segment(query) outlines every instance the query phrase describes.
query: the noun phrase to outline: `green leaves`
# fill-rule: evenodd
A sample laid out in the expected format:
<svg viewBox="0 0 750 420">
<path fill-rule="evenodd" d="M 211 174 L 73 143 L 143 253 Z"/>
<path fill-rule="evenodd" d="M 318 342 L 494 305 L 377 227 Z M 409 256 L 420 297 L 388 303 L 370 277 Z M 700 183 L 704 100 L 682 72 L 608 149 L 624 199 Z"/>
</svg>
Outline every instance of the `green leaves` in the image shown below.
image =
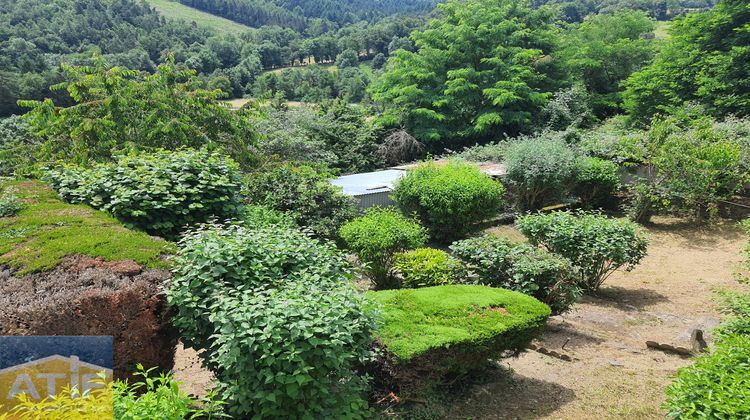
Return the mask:
<svg viewBox="0 0 750 420">
<path fill-rule="evenodd" d="M 394 270 L 400 275 L 401 287 L 410 288 L 426 287 L 462 282 L 466 277 L 466 271 L 462 263 L 444 251 L 431 248 L 420 248 L 396 254 L 394 258 Z"/>
<path fill-rule="evenodd" d="M 455 242 L 449 247 L 454 255 L 466 263 L 473 275 L 477 277 L 479 283 L 496 287 L 502 287 L 530 295 L 549 305 L 555 313 L 560 313 L 569 308 L 581 294 L 581 290 L 576 273 L 570 262 L 564 258 L 525 244 L 515 244 L 505 238 L 489 235 Z"/>
<path fill-rule="evenodd" d="M 497 214 L 502 205 L 503 185 L 482 173 L 476 166 L 456 161 L 442 165 L 435 163 L 428 163 L 411 170 L 396 186 L 393 197 L 406 214 L 414 213 L 430 231 L 430 235 L 437 240 L 448 241 L 459 238 L 474 229 L 475 225 Z"/>
<path fill-rule="evenodd" d="M 181 251 L 175 259 L 174 278 L 167 292 L 168 301 L 177 310 L 172 322 L 180 329 L 185 344 L 200 351 L 204 362 L 216 375 L 219 395 L 228 402 L 228 413 L 239 418 L 337 418 L 360 417 L 369 411 L 362 397 L 368 382 L 356 373 L 355 368 L 370 358 L 371 333 L 374 327 L 373 315 L 364 309 L 365 304 L 349 283 L 352 275 L 350 263 L 331 244 L 318 242 L 294 228 L 270 223 L 250 227 L 239 225 L 208 225 L 187 233 L 180 243 Z"/>
<path fill-rule="evenodd" d="M 97 208 L 108 211 L 125 223 L 153 234 L 172 238 L 179 234 L 184 227 L 206 222 L 211 218 L 228 219 L 238 216 L 241 208 L 240 188 L 241 182 L 238 166 L 233 160 L 205 149 L 199 150 L 186 149 L 178 151 L 158 151 L 148 154 L 135 154 L 119 156 L 115 164 L 98 164 L 90 169 L 69 165 L 50 171 L 45 177 L 62 198 L 73 203 L 85 203 Z"/>
<path fill-rule="evenodd" d="M 529 240 L 532 245 L 540 245 L 548 250 L 569 260 L 579 271 L 580 280 L 579 285 L 587 290 L 596 291 L 610 274 L 620 268 L 631 270 L 645 257 L 648 241 L 635 223 L 622 219 L 612 219 L 598 214 L 579 211 L 580 212 L 556 212 L 548 214 L 538 214 L 522 216 L 516 222 L 516 226 Z"/>
<path fill-rule="evenodd" d="M 549 94 L 559 87 L 563 73 L 558 71 L 559 61 L 544 59 L 556 50 L 555 30 L 552 25 L 552 15 L 545 9 L 530 9 L 526 2 L 518 0 L 489 1 L 485 0 L 451 1 L 439 5 L 442 16 L 432 21 L 426 29 L 411 33 L 418 48 L 418 52 L 398 51 L 391 56 L 386 70 L 370 87 L 371 97 L 387 107 L 381 122 L 391 121 L 396 115 L 401 125 L 421 141 L 485 141 L 500 133 L 515 134 L 525 129 L 534 114 L 540 110 Z"/>
<path fill-rule="evenodd" d="M 419 223 L 401 215 L 398 211 L 391 208 L 369 208 L 365 215 L 354 219 L 348 222 L 341 227 L 339 234 L 346 246 L 356 253 L 361 262 L 368 264 L 367 271 L 371 279 L 378 288 L 388 288 L 394 286 L 394 279 L 390 273 L 395 253 L 423 246 L 427 240 L 427 232 Z"/>
</svg>

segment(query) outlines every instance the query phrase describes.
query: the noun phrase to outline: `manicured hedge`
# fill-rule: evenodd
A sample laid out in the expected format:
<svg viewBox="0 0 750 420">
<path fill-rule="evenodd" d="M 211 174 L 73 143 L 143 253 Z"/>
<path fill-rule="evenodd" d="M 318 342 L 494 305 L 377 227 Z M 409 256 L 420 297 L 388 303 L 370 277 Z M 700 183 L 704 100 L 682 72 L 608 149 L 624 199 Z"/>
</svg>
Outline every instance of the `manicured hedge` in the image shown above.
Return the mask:
<svg viewBox="0 0 750 420">
<path fill-rule="evenodd" d="M 482 173 L 475 165 L 454 161 L 443 165 L 436 163 L 426 163 L 412 170 L 397 183 L 393 195 L 394 199 L 405 213 L 410 214 L 415 213 L 424 226 L 428 228 L 432 237 L 437 240 L 448 242 L 459 239 L 475 228 L 477 224 L 496 215 L 504 204 L 502 198 L 504 190 L 502 184 Z"/>
<path fill-rule="evenodd" d="M 407 289 L 367 292 L 367 298 L 382 309 L 381 325 L 375 336 L 386 352 L 377 369 L 380 380 L 404 388 L 425 386 L 450 374 L 458 374 L 482 367 L 488 358 L 501 357 L 505 351 L 517 352 L 525 347 L 550 315 L 550 308 L 532 297 L 520 293 L 498 288 L 470 285 L 447 285 L 416 289 Z"/>
</svg>

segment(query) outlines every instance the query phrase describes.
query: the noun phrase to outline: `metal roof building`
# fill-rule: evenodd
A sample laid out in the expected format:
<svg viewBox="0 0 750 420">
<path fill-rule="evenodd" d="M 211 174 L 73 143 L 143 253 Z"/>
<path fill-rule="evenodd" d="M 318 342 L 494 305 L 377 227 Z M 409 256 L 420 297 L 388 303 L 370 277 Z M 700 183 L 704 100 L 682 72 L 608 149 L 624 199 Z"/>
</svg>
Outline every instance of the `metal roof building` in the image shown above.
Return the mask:
<svg viewBox="0 0 750 420">
<path fill-rule="evenodd" d="M 387 170 L 342 176 L 338 178 L 331 180 L 331 184 L 342 187 L 344 194 L 356 198 L 360 209 L 365 209 L 376 205 L 383 206 L 389 206 L 394 204 L 390 197 L 396 182 L 406 174 L 405 170 L 391 169 Z"/>
</svg>

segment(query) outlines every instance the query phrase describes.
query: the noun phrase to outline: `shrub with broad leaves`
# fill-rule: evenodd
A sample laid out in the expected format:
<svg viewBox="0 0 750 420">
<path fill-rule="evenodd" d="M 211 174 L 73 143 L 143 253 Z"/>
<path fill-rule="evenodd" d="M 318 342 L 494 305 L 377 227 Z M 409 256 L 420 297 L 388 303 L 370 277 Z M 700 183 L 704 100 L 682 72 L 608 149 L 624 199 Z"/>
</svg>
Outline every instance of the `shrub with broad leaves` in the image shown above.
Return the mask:
<svg viewBox="0 0 750 420">
<path fill-rule="evenodd" d="M 559 313 L 569 308 L 582 294 L 575 271 L 568 260 L 527 244 L 516 244 L 505 238 L 489 235 L 456 242 L 450 246 L 453 254 L 466 263 L 470 269 L 478 278 L 478 282 L 486 285 L 505 288 L 533 296 L 551 307 L 554 312 Z"/>
<path fill-rule="evenodd" d="M 528 238 L 530 243 L 536 246 L 542 246 L 551 252 L 566 258 L 578 269 L 579 285 L 587 290 L 596 291 L 609 276 L 618 269 L 632 270 L 646 255 L 648 242 L 644 234 L 636 224 L 628 220 L 610 218 L 597 213 L 578 211 L 527 215 L 519 218 L 516 223 L 517 228 Z"/>
<path fill-rule="evenodd" d="M 499 212 L 503 204 L 502 198 L 504 189 L 501 183 L 493 180 L 481 172 L 476 166 L 466 163 L 453 161 L 443 165 L 436 163 L 426 163 L 412 170 L 397 183 L 393 197 L 406 214 L 415 213 L 419 219 L 430 231 L 431 236 L 437 240 L 449 242 L 462 237 L 473 230 L 477 224 L 494 216 Z"/>
<path fill-rule="evenodd" d="M 313 239 L 298 230 L 276 225 L 253 228 L 237 225 L 208 225 L 186 234 L 180 243 L 180 253 L 175 259 L 174 278 L 167 292 L 168 300 L 177 310 L 172 322 L 180 329 L 184 344 L 199 351 L 203 362 L 216 376 L 217 393 L 227 404 L 228 414 L 240 418 L 360 418 L 370 413 L 365 398 L 367 382 L 356 369 L 370 359 L 374 319 L 361 297 L 351 286 L 352 270 L 347 260 L 333 246 Z"/>
<path fill-rule="evenodd" d="M 574 194 L 579 197 L 583 206 L 587 208 L 597 208 L 606 206 L 612 198 L 612 194 L 616 192 L 620 187 L 619 167 L 614 162 L 595 157 L 586 157 L 579 160 L 576 167 Z"/>
<path fill-rule="evenodd" d="M 404 216 L 393 208 L 369 208 L 363 216 L 354 219 L 343 225 L 340 231 L 340 236 L 347 248 L 353 251 L 358 257 L 361 262 L 366 264 L 366 271 L 377 288 L 391 288 L 397 286 L 397 282 L 392 275 L 391 271 L 395 253 L 424 246 L 427 241 L 427 234 L 425 229 L 417 222 Z"/>
<path fill-rule="evenodd" d="M 240 195 L 241 179 L 238 166 L 232 159 L 208 150 L 183 149 L 179 151 L 160 151 L 119 156 L 115 164 L 98 164 L 90 168 L 69 165 L 50 171 L 45 178 L 64 200 L 73 203 L 84 203 L 109 212 L 127 225 L 160 236 L 175 237 L 186 227 L 206 222 L 213 218 L 224 220 L 237 217 L 243 204 Z"/>
</svg>

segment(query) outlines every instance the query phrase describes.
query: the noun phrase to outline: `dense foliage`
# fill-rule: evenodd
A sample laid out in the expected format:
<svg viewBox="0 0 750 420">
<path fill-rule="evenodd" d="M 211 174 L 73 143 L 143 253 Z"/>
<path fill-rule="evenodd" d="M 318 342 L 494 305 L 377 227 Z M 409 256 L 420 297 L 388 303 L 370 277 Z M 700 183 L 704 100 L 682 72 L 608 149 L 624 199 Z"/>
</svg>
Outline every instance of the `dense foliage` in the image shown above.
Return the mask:
<svg viewBox="0 0 750 420">
<path fill-rule="evenodd" d="M 654 22 L 642 12 L 632 11 L 623 11 L 613 14 L 601 14 L 593 16 L 571 29 L 563 39 L 561 57 L 571 69 L 574 76 L 581 81 L 592 96 L 590 100 L 593 111 L 599 118 L 620 112 L 622 104 L 621 91 L 621 82 L 650 62 L 656 50 L 653 37 L 646 37 L 654 31 Z"/>
<path fill-rule="evenodd" d="M 174 278 L 167 292 L 169 302 L 177 309 L 173 321 L 180 330 L 184 344 L 199 351 L 203 362 L 216 375 L 218 394 L 227 404 L 229 414 L 240 417 L 353 417 L 367 412 L 367 404 L 362 398 L 367 381 L 356 374 L 354 369 L 369 358 L 373 320 L 363 308 L 364 303 L 350 285 L 351 269 L 346 259 L 333 248 L 292 229 L 276 226 L 252 229 L 237 225 L 210 225 L 187 234 L 180 243 L 181 250 L 175 261 Z"/>
<path fill-rule="evenodd" d="M 648 243 L 638 226 L 627 220 L 609 218 L 596 213 L 576 212 L 555 212 L 548 214 L 537 214 L 523 216 L 517 219 L 516 226 L 529 240 L 532 245 L 542 246 L 551 252 L 567 259 L 578 269 L 579 285 L 586 290 L 596 291 L 608 277 L 617 269 L 632 270 L 645 257 Z"/>
<path fill-rule="evenodd" d="M 746 148 L 725 124 L 717 124 L 706 118 L 691 118 L 686 122 L 679 116 L 655 120 L 646 135 L 643 156 L 647 171 L 645 179 L 632 188 L 630 210 L 632 216 L 635 220 L 648 221 L 650 215 L 662 211 L 703 219 L 716 216 L 720 201 L 727 199 L 742 189 L 747 179 L 745 163 Z"/>
<path fill-rule="evenodd" d="M 421 141 L 467 142 L 491 140 L 498 133 L 514 134 L 526 131 L 533 117 L 560 86 L 564 77 L 559 61 L 551 58 L 557 47 L 557 38 L 552 24 L 553 14 L 545 9 L 532 10 L 523 0 L 472 0 L 468 1 L 449 1 L 438 6 L 441 12 L 440 17 L 430 22 L 428 29 L 414 31 L 411 36 L 418 48 L 417 52 L 397 51 L 390 59 L 385 72 L 370 89 L 374 100 L 384 103 L 386 108 L 381 122 L 391 125 L 401 125 Z"/>
<path fill-rule="evenodd" d="M 507 146 L 504 151 L 504 157 L 507 173 L 507 180 L 516 197 L 516 204 L 522 210 L 531 210 L 538 209 L 557 200 L 565 197 L 572 184 L 576 168 L 576 155 L 572 148 L 562 139 L 552 133 L 548 133 L 535 137 L 518 139 Z"/>
<path fill-rule="evenodd" d="M 595 157 L 583 157 L 578 160 L 576 165 L 574 194 L 580 198 L 582 205 L 586 208 L 596 208 L 605 207 L 612 198 L 612 194 L 620 188 L 620 178 L 618 165 L 611 161 Z"/>
<path fill-rule="evenodd" d="M 391 272 L 395 253 L 420 247 L 426 244 L 427 238 L 426 230 L 418 223 L 404 216 L 392 208 L 381 208 L 375 207 L 367 210 L 365 214 L 350 221 L 343 225 L 339 233 L 347 248 L 354 252 L 362 263 L 366 264 L 366 271 L 377 288 L 388 288 L 397 286 Z"/>
<path fill-rule="evenodd" d="M 5 119 L 0 119 L 0 176 L 21 176 L 28 175 L 31 171 L 36 162 L 34 158 L 35 151 L 39 144 L 40 139 L 32 133 L 28 124 L 22 117 L 17 116 L 13 116 Z"/>
<path fill-rule="evenodd" d="M 254 171 L 246 178 L 246 193 L 250 203 L 263 205 L 288 214 L 301 226 L 308 227 L 319 237 L 335 238 L 341 225 L 355 215 L 356 206 L 353 199 L 343 194 L 340 188 L 332 185 L 327 181 L 333 176 L 327 170 L 316 167 L 285 162 L 277 164 L 270 164 Z"/>
<path fill-rule="evenodd" d="M 401 288 L 416 288 L 458 283 L 465 279 L 466 271 L 461 262 L 442 250 L 431 248 L 420 248 L 400 253 L 395 255 L 393 266 L 399 277 Z"/>
<path fill-rule="evenodd" d="M 555 313 L 563 312 L 573 304 L 581 294 L 581 289 L 571 263 L 566 259 L 526 244 L 515 244 L 505 238 L 494 236 L 484 236 L 455 242 L 450 247 L 453 254 L 465 262 L 477 277 L 479 283 L 495 287 L 502 287 L 532 296 L 549 305 Z"/>
<path fill-rule="evenodd" d="M 431 236 L 438 240 L 450 242 L 461 237 L 475 228 L 476 224 L 482 222 L 498 213 L 503 203 L 502 196 L 504 190 L 502 184 L 490 178 L 473 165 L 456 161 L 452 161 L 445 164 L 429 162 L 409 171 L 396 185 L 393 196 L 404 212 L 416 214 L 419 219 L 430 231 Z"/>
<path fill-rule="evenodd" d="M 689 101 L 695 101 L 705 106 L 707 112 L 718 117 L 730 114 L 741 116 L 749 115 L 750 93 L 750 42 L 750 11 L 745 0 L 722 0 L 710 12 L 689 14 L 673 23 L 669 40 L 651 65 L 631 77 L 626 84 L 625 107 L 633 119 L 640 122 L 647 122 L 656 113 L 671 113 Z"/>
<path fill-rule="evenodd" d="M 136 71 L 110 66 L 100 58 L 95 58 L 95 65 L 79 67 L 65 66 L 67 80 L 57 87 L 66 89 L 75 102 L 74 106 L 59 109 L 50 98 L 43 101 L 23 101 L 24 105 L 32 108 L 27 117 L 33 131 L 45 140 L 39 157 L 50 160 L 59 159 L 80 164 L 110 159 L 115 152 L 129 150 L 146 150 L 161 148 L 173 150 L 180 147 L 221 147 L 243 164 L 251 163 L 254 157 L 251 147 L 254 142 L 255 133 L 241 112 L 234 112 L 218 101 L 219 93 L 198 88 L 192 72 L 177 69 L 170 60 L 159 66 L 154 74 L 143 77 Z"/>
<path fill-rule="evenodd" d="M 239 192 L 242 183 L 237 164 L 224 156 L 205 150 L 186 149 L 177 151 L 159 151 L 149 154 L 126 155 L 118 157 L 114 164 L 98 164 L 89 169 L 73 166 L 66 166 L 50 172 L 46 178 L 63 199 L 72 203 L 84 203 L 109 212 L 129 226 L 144 230 L 149 233 L 167 237 L 176 237 L 185 227 L 207 222 L 213 218 L 224 220 L 239 216 L 242 202 Z"/>
</svg>

